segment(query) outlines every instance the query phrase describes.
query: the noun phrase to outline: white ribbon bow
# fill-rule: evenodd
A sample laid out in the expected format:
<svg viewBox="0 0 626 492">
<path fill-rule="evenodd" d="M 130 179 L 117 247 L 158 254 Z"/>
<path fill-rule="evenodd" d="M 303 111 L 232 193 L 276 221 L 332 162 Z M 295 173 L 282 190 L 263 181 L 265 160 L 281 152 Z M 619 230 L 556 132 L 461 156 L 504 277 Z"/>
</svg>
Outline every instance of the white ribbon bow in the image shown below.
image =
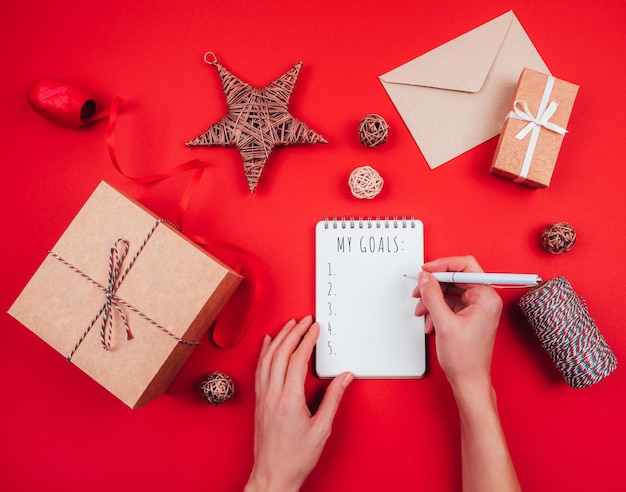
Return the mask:
<svg viewBox="0 0 626 492">
<path fill-rule="evenodd" d="M 521 140 L 525 138 L 528 133 L 532 131 L 536 127 L 543 127 L 554 132 L 564 135 L 569 131 L 549 121 L 556 111 L 559 105 L 554 101 L 553 101 L 542 111 L 540 107 L 536 119 L 531 113 L 526 102 L 522 100 L 515 100 L 513 107 L 514 111 L 510 113 L 507 117 L 522 120 L 530 122 L 522 128 L 515 137 L 516 139 Z M 517 106 L 521 104 L 521 108 Z"/>
</svg>

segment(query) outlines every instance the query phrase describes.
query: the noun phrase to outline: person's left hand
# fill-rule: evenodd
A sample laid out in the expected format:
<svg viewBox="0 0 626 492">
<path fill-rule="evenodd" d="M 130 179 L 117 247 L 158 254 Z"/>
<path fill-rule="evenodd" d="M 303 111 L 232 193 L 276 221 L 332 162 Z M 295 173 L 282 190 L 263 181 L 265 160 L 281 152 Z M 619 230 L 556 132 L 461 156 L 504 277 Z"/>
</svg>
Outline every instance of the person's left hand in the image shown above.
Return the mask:
<svg viewBox="0 0 626 492">
<path fill-rule="evenodd" d="M 333 420 L 346 388 L 355 377 L 349 372 L 342 373 L 331 382 L 316 413 L 312 415 L 306 403 L 304 384 L 312 351 L 319 334 L 319 323 L 314 323 L 310 315 L 298 322 L 290 320 L 272 341 L 269 335 L 265 336 L 257 365 L 255 387 L 256 395 L 254 453 L 255 463 L 245 491 L 298 491 L 319 460 L 324 446 L 330 434 Z"/>
</svg>

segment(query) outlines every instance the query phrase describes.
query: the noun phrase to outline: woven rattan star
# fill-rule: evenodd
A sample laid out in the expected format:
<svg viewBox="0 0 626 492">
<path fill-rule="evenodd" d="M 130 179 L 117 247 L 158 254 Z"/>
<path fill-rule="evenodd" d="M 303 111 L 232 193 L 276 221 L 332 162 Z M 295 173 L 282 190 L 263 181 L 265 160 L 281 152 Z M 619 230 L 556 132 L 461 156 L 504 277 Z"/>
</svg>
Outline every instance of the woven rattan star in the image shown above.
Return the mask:
<svg viewBox="0 0 626 492">
<path fill-rule="evenodd" d="M 252 87 L 232 74 L 220 64 L 211 52 L 204 56 L 206 62 L 217 67 L 228 106 L 227 114 L 218 122 L 214 124 L 205 132 L 187 143 L 188 146 L 236 146 L 242 157 L 244 172 L 251 193 L 254 193 L 261 174 L 268 159 L 275 147 L 299 144 L 328 143 L 325 139 L 294 117 L 288 111 L 288 103 L 302 65 L 301 61 L 282 76 L 263 88 Z"/>
</svg>

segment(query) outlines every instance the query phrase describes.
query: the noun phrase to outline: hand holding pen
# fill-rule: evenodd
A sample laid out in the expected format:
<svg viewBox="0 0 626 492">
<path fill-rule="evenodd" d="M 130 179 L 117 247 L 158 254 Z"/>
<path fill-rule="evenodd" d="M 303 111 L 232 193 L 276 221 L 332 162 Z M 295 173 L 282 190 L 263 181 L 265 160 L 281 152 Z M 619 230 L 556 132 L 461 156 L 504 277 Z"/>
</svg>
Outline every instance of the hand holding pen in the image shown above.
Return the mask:
<svg viewBox="0 0 626 492">
<path fill-rule="evenodd" d="M 461 425 L 461 444 L 463 488 L 481 490 L 520 490 L 519 485 L 498 415 L 495 392 L 491 384 L 491 366 L 493 350 L 502 307 L 502 300 L 490 285 L 485 285 L 485 275 L 475 258 L 471 256 L 440 258 L 423 265 L 413 295 L 420 299 L 414 314 L 426 316 L 426 333 L 435 333 L 435 346 L 439 363 L 449 382 L 458 407 Z M 449 280 L 459 281 L 458 273 L 462 273 L 465 281 L 470 273 L 479 276 L 471 278 L 478 283 L 437 283 L 434 272 L 460 272 L 449 276 Z"/>
</svg>

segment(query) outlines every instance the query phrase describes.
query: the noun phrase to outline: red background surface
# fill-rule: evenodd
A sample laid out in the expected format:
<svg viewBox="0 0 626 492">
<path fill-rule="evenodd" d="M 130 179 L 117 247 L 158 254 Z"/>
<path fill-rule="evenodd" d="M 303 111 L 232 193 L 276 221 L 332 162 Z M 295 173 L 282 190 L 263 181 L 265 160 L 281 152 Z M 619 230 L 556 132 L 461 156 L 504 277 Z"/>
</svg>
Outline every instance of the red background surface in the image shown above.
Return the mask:
<svg viewBox="0 0 626 492">
<path fill-rule="evenodd" d="M 1 195 L 3 216 L 1 312 L 5 313 L 51 247 L 101 179 L 107 180 L 167 219 L 176 220 L 176 207 L 190 177 L 189 172 L 151 186 L 136 185 L 114 171 L 105 148 L 106 123 L 100 122 L 80 130 L 63 129 L 36 115 L 26 103 L 25 90 L 34 79 L 44 76 L 61 77 L 92 89 L 103 107 L 117 94 L 127 100 L 116 133 L 121 164 L 129 174 L 150 174 L 197 157 L 209 166 L 191 203 L 185 230 L 248 248 L 260 258 L 267 298 L 246 338 L 235 349 L 220 349 L 206 338 L 164 396 L 133 412 L 13 319 L 1 313 L 0 490 L 240 490 L 252 465 L 254 387 L 253 374 L 263 334 L 274 334 L 286 320 L 314 310 L 314 222 L 328 215 L 414 215 L 425 222 L 425 257 L 473 253 L 487 270 L 535 271 L 545 278 L 564 274 L 583 297 L 621 364 L 625 363 L 623 244 L 626 234 L 625 162 L 626 6 L 622 0 L 474 2 L 433 1 L 275 2 L 153 0 L 93 2 L 50 1 L 4 2 L 0 5 L 0 45 L 3 49 Z M 431 172 L 376 77 L 512 8 L 555 76 L 581 85 L 551 187 L 536 191 L 488 174 L 496 138 Z M 515 307 L 520 291 L 508 291 L 494 355 L 493 379 L 511 452 L 524 490 L 615 490 L 626 486 L 624 460 L 626 393 L 623 367 L 597 385 L 581 390 L 569 389 Z M 321 461 L 303 490 L 415 490 L 446 491 L 460 489 L 459 427 L 454 403 L 435 356 L 433 339 L 428 339 L 429 374 L 421 381 L 356 381 L 347 393 Z M 329 140 L 330 144 L 282 148 L 273 153 L 254 196 L 248 193 L 236 149 L 186 148 L 183 144 L 223 116 L 225 103 L 217 73 L 201 59 L 205 51 L 213 50 L 223 65 L 253 85 L 263 86 L 303 59 L 304 63 L 289 110 Z M 564 220 L 574 223 L 580 237 L 572 252 L 551 256 L 539 245 L 540 232 L 546 224 Z M 352 198 L 345 181 L 353 168 L 374 165 L 386 179 L 382 194 L 370 202 Z M 204 374 L 224 370 L 235 380 L 237 395 L 219 408 L 205 405 L 197 389 Z M 370 112 L 382 114 L 392 126 L 388 143 L 375 150 L 360 145 L 356 132 L 357 121 Z M 317 380 L 310 371 L 306 390 L 314 405 L 328 382 Z"/>
</svg>

